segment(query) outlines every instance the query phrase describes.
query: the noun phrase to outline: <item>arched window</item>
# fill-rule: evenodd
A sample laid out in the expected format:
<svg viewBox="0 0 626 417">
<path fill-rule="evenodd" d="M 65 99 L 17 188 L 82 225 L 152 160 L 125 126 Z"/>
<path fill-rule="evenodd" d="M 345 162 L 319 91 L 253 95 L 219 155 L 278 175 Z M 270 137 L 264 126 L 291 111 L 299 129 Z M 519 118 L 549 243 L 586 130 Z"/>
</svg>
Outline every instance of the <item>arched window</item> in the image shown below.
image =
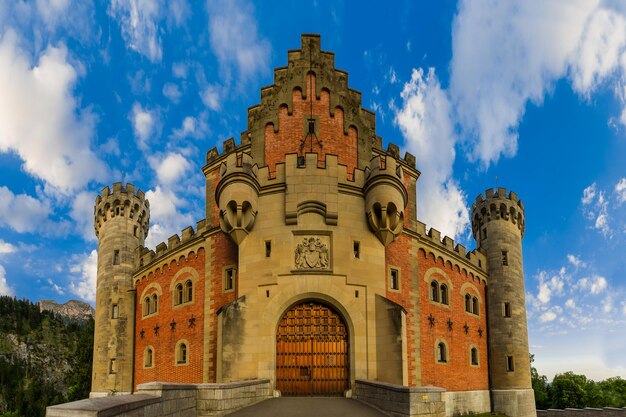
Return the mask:
<svg viewBox="0 0 626 417">
<path fill-rule="evenodd" d="M 440 299 L 442 304 L 448 305 L 448 289 L 446 285 L 444 284 L 443 283 L 440 287 L 440 291 L 441 295 Z"/>
<path fill-rule="evenodd" d="M 430 297 L 431 301 L 439 302 L 439 290 L 437 281 L 433 280 L 430 285 Z"/>
<path fill-rule="evenodd" d="M 437 362 L 442 363 L 447 363 L 447 348 L 445 343 L 440 341 L 437 345 Z"/>
<path fill-rule="evenodd" d="M 183 285 L 179 283 L 179 284 L 176 285 L 175 292 L 175 304 L 178 305 L 183 303 Z"/>
<path fill-rule="evenodd" d="M 479 314 L 479 306 L 478 299 L 477 297 L 473 297 L 472 302 L 472 312 L 477 315 Z"/>
<path fill-rule="evenodd" d="M 146 316 L 150 314 L 151 302 L 151 300 L 149 296 L 144 299 L 143 311 L 143 315 Z"/>
<path fill-rule="evenodd" d="M 147 347 L 144 353 L 144 368 L 151 368 L 153 365 L 153 351 L 151 347 Z"/>
<path fill-rule="evenodd" d="M 177 349 L 176 356 L 176 360 L 177 364 L 181 365 L 182 364 L 187 364 L 188 357 L 187 346 L 185 342 L 179 344 Z"/>
<path fill-rule="evenodd" d="M 156 293 L 152 295 L 152 300 L 151 313 L 157 313 L 158 311 L 158 296 Z"/>
<path fill-rule="evenodd" d="M 187 280 L 185 284 L 185 302 L 189 302 L 193 300 L 193 284 L 191 280 Z"/>
<path fill-rule="evenodd" d="M 479 364 L 478 349 L 474 347 L 472 347 L 470 351 L 470 355 L 471 365 L 477 366 Z"/>
<path fill-rule="evenodd" d="M 469 293 L 468 292 L 465 296 L 465 311 L 471 313 L 472 311 L 472 299 Z"/>
</svg>

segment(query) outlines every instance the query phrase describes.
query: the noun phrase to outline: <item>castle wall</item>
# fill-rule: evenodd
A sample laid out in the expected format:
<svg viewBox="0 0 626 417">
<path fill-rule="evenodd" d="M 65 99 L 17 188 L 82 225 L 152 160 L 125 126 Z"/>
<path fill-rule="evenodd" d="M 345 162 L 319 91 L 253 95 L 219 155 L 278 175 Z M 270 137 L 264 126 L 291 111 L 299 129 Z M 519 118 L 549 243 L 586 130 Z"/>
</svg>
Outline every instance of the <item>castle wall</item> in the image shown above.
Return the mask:
<svg viewBox="0 0 626 417">
<path fill-rule="evenodd" d="M 206 297 L 205 284 L 205 264 L 206 250 L 201 247 L 194 252 L 185 251 L 176 255 L 174 260 L 159 267 L 154 272 L 142 277 L 136 281 L 136 305 L 135 318 L 136 326 L 134 364 L 135 376 L 135 386 L 146 382 L 159 381 L 197 383 L 203 382 L 203 366 L 205 353 L 203 349 L 203 329 L 205 328 L 204 301 Z M 190 279 L 193 284 L 193 300 L 177 305 L 175 301 L 175 288 L 178 283 L 185 284 Z M 144 299 L 154 294 L 158 295 L 158 312 L 144 316 Z M 182 341 L 187 342 L 187 364 L 178 364 L 176 353 L 177 345 Z M 146 366 L 144 354 L 149 346 L 153 351 L 153 366 Z"/>
<path fill-rule="evenodd" d="M 474 279 L 448 261 L 444 263 L 443 258 L 435 257 L 434 253 L 421 248 L 417 254 L 420 315 L 420 335 L 422 379 L 421 384 L 425 386 L 430 385 L 441 387 L 451 391 L 485 390 L 489 389 L 487 336 L 485 295 L 486 287 L 484 280 Z M 430 284 L 433 279 L 448 286 L 448 305 L 430 300 Z M 479 316 L 465 311 L 465 292 L 478 296 L 479 302 Z M 445 363 L 438 362 L 436 352 L 437 341 L 445 341 L 448 356 Z M 470 364 L 470 350 L 473 345 L 478 349 L 480 363 L 476 366 Z M 452 329 L 449 328 L 448 321 L 452 322 Z M 467 334 L 464 327 L 467 323 L 468 329 Z M 434 319 L 433 325 L 429 317 Z M 482 329 L 482 336 L 478 332 Z"/>
</svg>

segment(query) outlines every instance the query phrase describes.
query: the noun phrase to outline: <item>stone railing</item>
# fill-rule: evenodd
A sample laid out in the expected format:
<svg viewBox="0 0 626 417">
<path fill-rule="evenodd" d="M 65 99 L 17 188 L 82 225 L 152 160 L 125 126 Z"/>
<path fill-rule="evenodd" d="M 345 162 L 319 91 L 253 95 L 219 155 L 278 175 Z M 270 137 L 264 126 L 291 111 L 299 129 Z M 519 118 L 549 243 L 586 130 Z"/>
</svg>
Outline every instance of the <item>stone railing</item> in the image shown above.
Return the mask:
<svg viewBox="0 0 626 417">
<path fill-rule="evenodd" d="M 537 416 L 540 417 L 612 417 L 626 417 L 626 408 L 614 408 L 607 407 L 603 408 L 591 408 L 577 409 L 573 408 L 559 409 L 537 410 Z"/>
<path fill-rule="evenodd" d="M 123 395 L 88 399 L 47 407 L 46 417 L 142 417 L 146 416 L 155 417 L 197 417 L 220 416 L 233 412 L 239 409 L 256 403 L 270 397 L 270 389 L 269 380 L 252 380 L 230 383 L 196 384 L 180 384 L 155 382 L 139 385 L 137 394 Z"/>
<path fill-rule="evenodd" d="M 376 381 L 360 380 L 356 380 L 354 398 L 374 406 L 375 407 L 394 417 L 445 417 L 445 399 L 444 401 L 445 389 L 434 387 L 409 387 Z"/>
</svg>

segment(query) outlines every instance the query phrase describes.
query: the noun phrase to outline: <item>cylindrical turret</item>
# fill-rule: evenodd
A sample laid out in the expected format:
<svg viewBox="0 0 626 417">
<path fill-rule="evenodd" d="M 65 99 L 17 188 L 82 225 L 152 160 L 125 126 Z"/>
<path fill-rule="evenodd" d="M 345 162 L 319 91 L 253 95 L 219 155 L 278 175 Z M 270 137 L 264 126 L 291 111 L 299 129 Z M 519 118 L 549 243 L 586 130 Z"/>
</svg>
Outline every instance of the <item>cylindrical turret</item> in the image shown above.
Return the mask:
<svg viewBox="0 0 626 417">
<path fill-rule="evenodd" d="M 95 201 L 94 216 L 95 233 L 98 239 L 98 254 L 95 327 L 91 397 L 102 396 L 118 393 L 131 393 L 133 388 L 133 357 L 135 296 L 132 283 L 134 251 L 143 244 L 148 233 L 149 221 L 149 204 L 141 190 L 135 192 L 135 186 L 131 184 L 114 183 L 112 193 L 109 187 L 105 187 Z"/>
<path fill-rule="evenodd" d="M 487 189 L 485 197 L 479 195 L 472 207 L 472 232 L 479 248 L 486 254 L 488 275 L 487 298 L 490 381 L 494 411 L 502 412 L 511 417 L 536 415 L 530 373 L 530 367 L 522 250 L 522 240 L 525 229 L 525 219 L 524 206 L 515 193 L 511 192 L 507 195 L 505 188 Z"/>
</svg>

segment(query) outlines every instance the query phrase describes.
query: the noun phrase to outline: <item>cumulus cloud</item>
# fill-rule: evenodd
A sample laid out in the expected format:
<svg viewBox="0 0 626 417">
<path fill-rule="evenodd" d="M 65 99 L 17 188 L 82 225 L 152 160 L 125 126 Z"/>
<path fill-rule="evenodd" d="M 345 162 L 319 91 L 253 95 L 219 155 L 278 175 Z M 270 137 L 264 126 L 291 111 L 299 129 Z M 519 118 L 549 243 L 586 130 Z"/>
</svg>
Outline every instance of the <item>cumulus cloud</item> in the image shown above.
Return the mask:
<svg viewBox="0 0 626 417">
<path fill-rule="evenodd" d="M 620 229 L 620 223 L 626 231 L 626 224 L 623 219 L 623 214 L 619 211 L 622 204 L 626 199 L 626 178 L 621 178 L 614 187 L 614 193 L 609 189 L 603 189 L 597 186 L 595 182 L 583 190 L 583 196 L 581 200 L 583 214 L 589 220 L 591 228 L 595 229 L 601 232 L 605 238 L 613 238 L 615 235 L 615 231 Z"/>
<path fill-rule="evenodd" d="M 15 152 L 23 162 L 22 168 L 29 174 L 57 190 L 66 193 L 82 187 L 92 180 L 102 180 L 109 169 L 90 148 L 94 133 L 96 118 L 90 109 L 79 109 L 78 100 L 71 94 L 79 73 L 68 61 L 68 52 L 63 43 L 56 47 L 49 46 L 39 58 L 37 65 L 32 66 L 29 61 L 28 54 L 19 48 L 17 34 L 9 29 L 0 40 L 0 135 L 0 152 Z"/>
<path fill-rule="evenodd" d="M 158 186 L 153 190 L 149 190 L 146 194 L 146 198 L 150 201 L 151 207 L 151 224 L 149 234 L 146 243 L 146 247 L 154 247 L 159 243 L 167 240 L 170 236 L 180 233 L 182 229 L 195 224 L 192 216 L 188 213 L 183 213 L 186 204 L 185 200 L 179 198 L 172 190 L 165 187 Z"/>
<path fill-rule="evenodd" d="M 0 295 L 11 296 L 15 295 L 13 288 L 11 288 L 8 284 L 6 275 L 6 271 L 2 265 L 0 265 Z"/>
<path fill-rule="evenodd" d="M 4 186 L 0 186 L 0 226 L 7 226 L 20 233 L 29 232 L 33 232 L 46 226 L 49 222 L 48 217 L 51 211 L 48 205 L 26 194 L 15 194 L 8 188 Z"/>
<path fill-rule="evenodd" d="M 594 199 L 596 195 L 596 183 L 594 182 L 583 190 L 583 196 L 581 200 L 581 201 L 583 205 L 589 205 Z"/>
<path fill-rule="evenodd" d="M 584 264 L 580 258 L 572 254 L 568 254 L 567 257 L 568 262 L 577 268 L 579 267 L 584 266 Z"/>
<path fill-rule="evenodd" d="M 420 218 L 443 233 L 453 238 L 463 233 L 469 226 L 469 216 L 466 204 L 466 196 L 452 177 L 452 170 L 455 157 L 455 140 L 450 103 L 445 91 L 441 87 L 434 69 L 429 69 L 426 75 L 422 68 L 413 70 L 411 78 L 405 85 L 401 94 L 402 102 L 401 108 L 395 109 L 395 122 L 402 132 L 405 147 L 416 156 L 417 166 L 423 173 L 418 184 L 418 214 Z"/>
<path fill-rule="evenodd" d="M 542 322 L 547 322 L 555 320 L 557 316 L 553 311 L 547 311 L 540 316 L 539 320 Z"/>
<path fill-rule="evenodd" d="M 215 111 L 219 110 L 221 106 L 220 97 L 221 93 L 221 89 L 216 85 L 208 85 L 200 94 L 201 98 L 204 104 L 210 109 Z"/>
<path fill-rule="evenodd" d="M 578 287 L 595 295 L 599 294 L 604 291 L 607 287 L 607 281 L 604 277 L 597 275 L 593 275 L 590 277 L 581 278 L 576 285 Z"/>
<path fill-rule="evenodd" d="M 132 124 L 134 133 L 137 140 L 138 147 L 142 150 L 147 150 L 148 146 L 148 142 L 155 132 L 156 128 L 156 121 L 154 111 L 148 109 L 144 109 L 140 103 L 135 102 L 132 109 L 130 116 L 129 116 Z"/>
<path fill-rule="evenodd" d="M 153 62 L 159 62 L 162 58 L 162 50 L 161 39 L 159 35 L 159 21 L 162 17 L 161 2 L 148 0 L 111 0 L 110 6 L 108 12 L 111 17 L 118 20 L 123 38 L 127 47 L 143 55 Z"/>
<path fill-rule="evenodd" d="M 528 1 L 462 0 L 453 24 L 450 94 L 456 110 L 463 135 L 468 138 L 471 155 L 486 166 L 498 160 L 500 156 L 513 156 L 517 151 L 518 134 L 517 129 L 528 103 L 541 104 L 546 94 L 550 93 L 558 80 L 569 76 L 573 90 L 586 97 L 606 85 L 613 87 L 626 110 L 626 98 L 619 94 L 622 79 L 626 76 L 626 61 L 625 57 L 626 33 L 625 11 L 611 6 L 611 2 L 581 0 L 563 1 L 532 0 Z"/>
<path fill-rule="evenodd" d="M 94 229 L 94 208 L 95 194 L 89 191 L 85 191 L 77 194 L 71 204 L 70 215 L 76 224 L 79 232 L 86 241 L 95 241 L 96 239 Z"/>
<path fill-rule="evenodd" d="M 192 137 L 197 139 L 207 135 L 209 131 L 208 125 L 205 120 L 206 118 L 206 113 L 201 113 L 198 118 L 190 116 L 184 118 L 180 128 L 174 129 L 171 136 L 176 139 L 181 139 L 187 137 Z"/>
<path fill-rule="evenodd" d="M 163 87 L 162 92 L 164 96 L 174 103 L 177 104 L 182 96 L 182 93 L 177 85 L 173 83 L 166 83 Z"/>
<path fill-rule="evenodd" d="M 615 187 L 615 190 L 619 204 L 626 202 L 626 178 L 621 178 Z"/>
<path fill-rule="evenodd" d="M 70 269 L 70 271 L 73 275 L 72 280 L 70 283 L 70 290 L 75 294 L 82 299 L 93 303 L 95 301 L 97 278 L 97 267 L 98 259 L 97 250 L 92 250 L 91 253 L 79 255 L 73 257 L 73 265 Z"/>
<path fill-rule="evenodd" d="M 178 153 L 172 152 L 167 154 L 155 156 L 149 158 L 150 165 L 157 175 L 159 182 L 166 185 L 172 185 L 178 181 L 182 176 L 192 168 L 191 164 L 185 157 Z"/>
<path fill-rule="evenodd" d="M 11 253 L 15 252 L 17 249 L 14 245 L 1 239 L 0 240 L 0 256 Z"/>
<path fill-rule="evenodd" d="M 240 81 L 246 82 L 256 74 L 266 70 L 269 66 L 270 53 L 271 51 L 269 42 L 258 34 L 253 5 L 243 0 L 207 0 L 207 8 L 209 19 L 209 27 L 210 45 L 219 62 L 222 71 L 227 80 L 233 79 L 233 72 L 237 73 Z"/>
</svg>

